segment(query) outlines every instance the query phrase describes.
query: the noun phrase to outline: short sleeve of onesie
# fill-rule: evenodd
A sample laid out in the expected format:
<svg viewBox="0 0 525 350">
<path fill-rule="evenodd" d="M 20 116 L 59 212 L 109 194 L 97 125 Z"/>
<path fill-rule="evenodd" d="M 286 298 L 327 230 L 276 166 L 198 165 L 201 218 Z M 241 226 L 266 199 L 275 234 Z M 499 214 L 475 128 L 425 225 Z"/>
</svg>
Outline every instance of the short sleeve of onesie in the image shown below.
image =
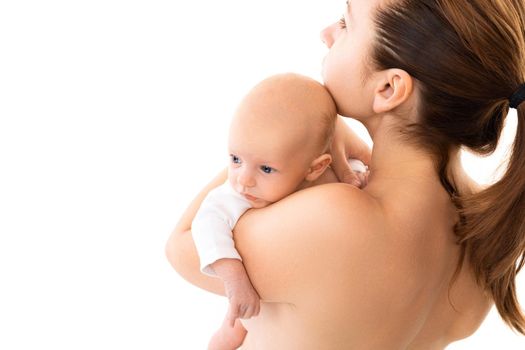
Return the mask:
<svg viewBox="0 0 525 350">
<path fill-rule="evenodd" d="M 191 229 L 193 238 L 200 260 L 200 268 L 203 273 L 212 276 L 216 276 L 210 265 L 216 261 L 223 258 L 242 259 L 235 248 L 232 236 L 232 231 L 241 215 L 251 207 L 248 201 L 231 187 L 228 182 L 209 192 L 202 203 L 192 223 Z"/>
</svg>

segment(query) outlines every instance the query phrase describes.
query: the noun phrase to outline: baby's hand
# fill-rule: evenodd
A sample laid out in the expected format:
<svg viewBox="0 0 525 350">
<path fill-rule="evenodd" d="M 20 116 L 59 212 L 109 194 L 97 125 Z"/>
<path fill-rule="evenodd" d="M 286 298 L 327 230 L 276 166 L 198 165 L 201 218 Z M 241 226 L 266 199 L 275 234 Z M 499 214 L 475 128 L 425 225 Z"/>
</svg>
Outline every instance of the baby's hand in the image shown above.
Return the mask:
<svg viewBox="0 0 525 350">
<path fill-rule="evenodd" d="M 356 186 L 362 189 L 367 186 L 368 182 L 368 179 L 370 171 L 369 171 L 367 166 L 359 160 L 357 159 L 350 159 L 349 158 L 348 163 L 350 167 L 359 181 L 360 185 Z"/>
<path fill-rule="evenodd" d="M 239 259 L 230 259 L 220 259 L 213 263 L 212 267 L 215 272 L 224 282 L 226 296 L 228 297 L 230 304 L 227 316 L 230 325 L 233 327 L 236 319 L 241 318 L 247 319 L 258 315 L 260 310 L 260 298 L 258 294 L 251 283 L 243 264 Z"/>
<path fill-rule="evenodd" d="M 230 303 L 227 316 L 231 327 L 233 327 L 236 319 L 239 318 L 246 319 L 257 316 L 260 310 L 260 298 L 246 275 L 246 276 L 238 280 L 230 281 L 225 281 L 225 291 Z"/>
<path fill-rule="evenodd" d="M 368 169 L 366 172 L 357 172 L 355 173 L 359 180 L 360 180 L 361 184 L 359 187 L 361 189 L 365 188 L 367 185 L 370 172 Z"/>
<path fill-rule="evenodd" d="M 330 150 L 332 157 L 332 161 L 331 166 L 340 182 L 352 184 L 360 188 L 364 188 L 362 181 L 363 176 L 357 176 L 356 171 L 351 166 L 348 161 L 351 158 L 360 160 L 365 164 L 370 164 L 371 160 L 371 151 L 369 147 L 346 123 L 341 116 L 337 118 L 336 126 Z"/>
</svg>

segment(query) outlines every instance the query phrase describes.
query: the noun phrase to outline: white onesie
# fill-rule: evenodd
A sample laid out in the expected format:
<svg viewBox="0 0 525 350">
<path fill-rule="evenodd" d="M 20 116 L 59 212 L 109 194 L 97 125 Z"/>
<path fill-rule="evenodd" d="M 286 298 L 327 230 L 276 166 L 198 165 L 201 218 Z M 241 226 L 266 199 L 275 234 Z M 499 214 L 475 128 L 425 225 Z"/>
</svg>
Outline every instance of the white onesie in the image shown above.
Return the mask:
<svg viewBox="0 0 525 350">
<path fill-rule="evenodd" d="M 216 275 L 210 265 L 216 261 L 223 258 L 232 258 L 242 260 L 234 246 L 234 242 L 232 238 L 232 231 L 241 215 L 252 206 L 248 202 L 244 197 L 234 190 L 228 182 L 210 191 L 202 203 L 192 223 L 191 229 L 193 238 L 200 260 L 200 267 L 202 272 L 208 275 L 212 276 Z"/>
<path fill-rule="evenodd" d="M 232 231 L 241 215 L 252 206 L 248 202 L 244 197 L 234 190 L 228 182 L 210 191 L 203 201 L 192 223 L 191 229 L 193 238 L 200 261 L 200 268 L 202 273 L 212 276 L 217 276 L 210 265 L 216 261 L 223 258 L 230 258 L 242 260 L 234 245 Z M 356 172 L 366 172 L 367 168 L 361 161 L 354 159 L 349 159 L 349 163 L 352 169 Z"/>
</svg>

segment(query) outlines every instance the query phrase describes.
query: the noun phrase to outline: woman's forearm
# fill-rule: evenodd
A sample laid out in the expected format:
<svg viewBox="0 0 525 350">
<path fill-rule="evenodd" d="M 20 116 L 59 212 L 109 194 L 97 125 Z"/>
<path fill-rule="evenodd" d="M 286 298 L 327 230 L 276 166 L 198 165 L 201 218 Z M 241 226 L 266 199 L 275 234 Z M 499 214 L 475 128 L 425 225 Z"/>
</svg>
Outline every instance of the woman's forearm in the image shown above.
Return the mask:
<svg viewBox="0 0 525 350">
<path fill-rule="evenodd" d="M 227 169 L 223 169 L 208 185 L 206 185 L 192 201 L 183 214 L 179 220 L 176 226 L 174 231 L 179 233 L 191 230 L 191 224 L 202 202 L 208 193 L 213 189 L 219 186 L 225 182 L 227 178 Z"/>
<path fill-rule="evenodd" d="M 210 191 L 224 183 L 227 178 L 227 170 L 225 169 L 218 174 L 195 198 L 184 212 L 174 230 L 170 236 L 166 245 L 166 254 L 169 261 L 173 268 L 185 279 L 191 283 L 209 291 L 220 295 L 224 295 L 224 285 L 220 279 L 208 276 L 201 273 L 199 260 L 191 233 L 191 224 L 203 200 Z"/>
</svg>

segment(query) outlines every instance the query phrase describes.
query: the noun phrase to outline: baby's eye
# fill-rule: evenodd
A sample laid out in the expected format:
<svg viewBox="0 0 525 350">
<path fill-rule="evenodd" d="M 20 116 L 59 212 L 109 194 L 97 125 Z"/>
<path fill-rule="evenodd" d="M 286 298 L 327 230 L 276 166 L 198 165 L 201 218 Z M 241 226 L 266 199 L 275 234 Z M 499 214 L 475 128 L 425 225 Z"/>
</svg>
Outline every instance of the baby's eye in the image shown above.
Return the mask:
<svg viewBox="0 0 525 350">
<path fill-rule="evenodd" d="M 338 22 L 340 28 L 342 29 L 346 28 L 346 21 L 344 17 L 344 15 L 343 15 Z"/>
<path fill-rule="evenodd" d="M 263 166 L 260 167 L 260 168 L 264 173 L 269 174 L 275 171 L 276 170 L 268 166 L 263 165 Z"/>
<path fill-rule="evenodd" d="M 240 158 L 232 154 L 230 156 L 232 163 L 236 164 L 240 164 L 241 162 Z"/>
</svg>

